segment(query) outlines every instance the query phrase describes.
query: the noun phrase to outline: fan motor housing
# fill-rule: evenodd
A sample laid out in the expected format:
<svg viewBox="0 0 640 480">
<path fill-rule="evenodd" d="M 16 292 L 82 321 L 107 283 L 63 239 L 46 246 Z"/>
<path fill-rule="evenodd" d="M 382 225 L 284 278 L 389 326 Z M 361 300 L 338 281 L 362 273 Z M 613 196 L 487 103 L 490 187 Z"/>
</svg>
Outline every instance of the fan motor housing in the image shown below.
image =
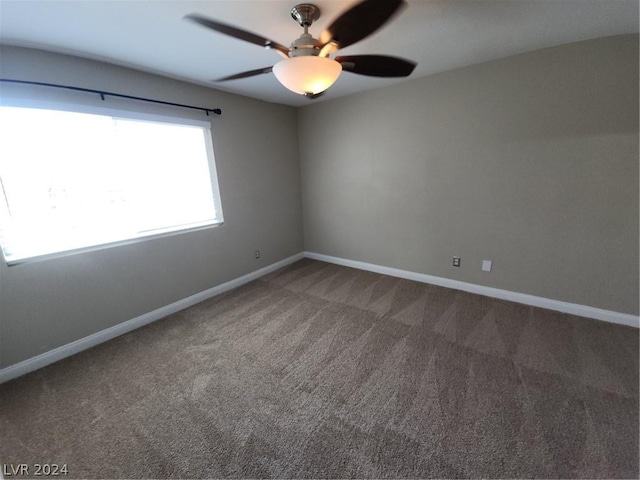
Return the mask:
<svg viewBox="0 0 640 480">
<path fill-rule="evenodd" d="M 314 37 L 307 33 L 304 33 L 297 39 L 292 42 L 290 47 L 291 49 L 289 55 L 290 57 L 307 56 L 317 56 L 320 51 L 316 46 L 317 41 Z"/>
</svg>

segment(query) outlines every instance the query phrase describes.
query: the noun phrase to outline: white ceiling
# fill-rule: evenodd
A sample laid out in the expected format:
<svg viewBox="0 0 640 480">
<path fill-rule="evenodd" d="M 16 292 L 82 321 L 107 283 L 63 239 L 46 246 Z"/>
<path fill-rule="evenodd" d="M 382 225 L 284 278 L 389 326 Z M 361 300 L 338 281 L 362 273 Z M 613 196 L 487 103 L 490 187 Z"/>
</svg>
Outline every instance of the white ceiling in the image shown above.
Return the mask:
<svg viewBox="0 0 640 480">
<path fill-rule="evenodd" d="M 271 74 L 217 84 L 210 82 L 214 78 L 272 65 L 281 58 L 275 52 L 219 34 L 182 19 L 187 14 L 196 12 L 259 34 L 286 45 L 298 37 L 303 29 L 288 15 L 297 0 L 215 0 L 201 1 L 179 0 L 48 0 L 44 1 L 0 0 L 0 43 L 40 48 L 114 63 L 214 87 L 223 90 L 274 102 L 297 106 L 311 102 L 284 89 Z M 343 50 L 339 54 L 381 54 L 399 56 L 417 61 L 418 65 L 410 79 L 545 47 L 603 36 L 638 32 L 639 0 L 408 0 L 409 6 L 375 34 Z M 404 79 L 381 79 L 343 73 L 334 86 L 316 102 L 408 80 Z M 339 15 L 359 0 L 313 0 L 323 14 L 310 30 L 315 37 Z"/>
</svg>

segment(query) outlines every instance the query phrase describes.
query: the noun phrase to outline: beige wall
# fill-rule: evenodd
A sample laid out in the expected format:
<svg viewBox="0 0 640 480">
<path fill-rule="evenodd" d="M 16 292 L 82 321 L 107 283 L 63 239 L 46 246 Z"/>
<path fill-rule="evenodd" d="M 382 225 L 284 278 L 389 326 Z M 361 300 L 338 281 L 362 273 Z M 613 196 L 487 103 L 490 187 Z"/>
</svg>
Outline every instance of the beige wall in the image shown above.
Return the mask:
<svg viewBox="0 0 640 480">
<path fill-rule="evenodd" d="M 88 253 L 9 267 L 0 262 L 0 369 L 169 304 L 305 250 L 632 314 L 638 314 L 639 217 L 638 198 L 638 36 L 624 36 L 595 40 L 543 50 L 407 82 L 401 85 L 316 104 L 295 110 L 102 63 L 27 49 L 1 47 L 0 76 L 10 78 L 68 84 L 183 103 L 223 108 L 223 116 L 211 118 L 215 153 L 225 218 L 225 226 Z M 159 113 L 178 113 L 170 109 L 109 99 L 107 105 Z M 52 95 L 33 87 L 23 90 L 0 85 L 2 97 Z M 58 92 L 60 99 L 102 105 L 95 96 Z M 492 273 L 480 272 L 482 259 L 494 260 Z M 451 268 L 451 256 L 462 256 L 462 268 Z M 254 260 L 255 249 L 262 250 L 262 259 Z M 202 114 L 179 112 L 202 120 Z"/>
<path fill-rule="evenodd" d="M 638 314 L 639 215 L 638 200 L 638 36 L 632 35 L 587 41 L 538 51 L 415 80 L 395 86 L 304 107 L 298 111 L 305 247 L 308 251 L 413 271 L 630 314 Z M 482 259 L 494 260 L 492 273 L 481 272 Z M 462 256 L 462 268 L 451 267 L 452 255 Z"/>
<path fill-rule="evenodd" d="M 177 301 L 303 251 L 299 169 L 295 109 L 275 105 L 101 63 L 26 49 L 3 47 L 0 53 L 0 73 L 2 77 L 73 85 L 188 104 L 222 108 L 223 115 L 211 117 L 215 154 L 225 220 L 224 226 L 89 253 L 9 267 L 0 261 L 0 369 Z M 43 95 L 102 106 L 99 97 L 32 88 L 23 90 L 0 84 L 3 99 L 24 93 L 32 98 Z M 202 113 L 110 99 L 104 105 L 191 116 L 202 120 L 208 118 Z M 260 261 L 253 258 L 256 248 L 263 252 Z"/>
</svg>

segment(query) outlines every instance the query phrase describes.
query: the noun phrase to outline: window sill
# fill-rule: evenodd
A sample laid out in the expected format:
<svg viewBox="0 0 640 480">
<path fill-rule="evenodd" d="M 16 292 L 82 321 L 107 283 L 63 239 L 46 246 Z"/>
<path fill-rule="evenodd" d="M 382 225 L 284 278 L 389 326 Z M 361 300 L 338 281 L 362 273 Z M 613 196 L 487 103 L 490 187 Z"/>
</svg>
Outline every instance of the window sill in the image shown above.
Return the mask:
<svg viewBox="0 0 640 480">
<path fill-rule="evenodd" d="M 5 260 L 5 263 L 10 267 L 26 264 L 76 255 L 133 244 L 166 237 L 209 229 L 224 225 L 223 221 L 211 222 L 185 228 L 176 228 L 159 231 L 154 231 L 153 233 L 143 234 L 130 238 L 111 242 L 82 247 L 61 251 L 48 253 L 13 259 Z"/>
</svg>

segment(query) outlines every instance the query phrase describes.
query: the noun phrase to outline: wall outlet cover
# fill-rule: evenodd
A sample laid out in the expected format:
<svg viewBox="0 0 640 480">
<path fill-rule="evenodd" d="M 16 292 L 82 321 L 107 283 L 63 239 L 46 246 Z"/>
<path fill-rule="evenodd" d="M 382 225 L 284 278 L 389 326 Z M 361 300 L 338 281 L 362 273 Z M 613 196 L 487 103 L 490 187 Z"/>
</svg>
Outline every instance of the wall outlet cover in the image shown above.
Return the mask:
<svg viewBox="0 0 640 480">
<path fill-rule="evenodd" d="M 483 260 L 482 265 L 482 270 L 488 272 L 490 272 L 492 268 L 492 261 L 490 260 Z"/>
</svg>

